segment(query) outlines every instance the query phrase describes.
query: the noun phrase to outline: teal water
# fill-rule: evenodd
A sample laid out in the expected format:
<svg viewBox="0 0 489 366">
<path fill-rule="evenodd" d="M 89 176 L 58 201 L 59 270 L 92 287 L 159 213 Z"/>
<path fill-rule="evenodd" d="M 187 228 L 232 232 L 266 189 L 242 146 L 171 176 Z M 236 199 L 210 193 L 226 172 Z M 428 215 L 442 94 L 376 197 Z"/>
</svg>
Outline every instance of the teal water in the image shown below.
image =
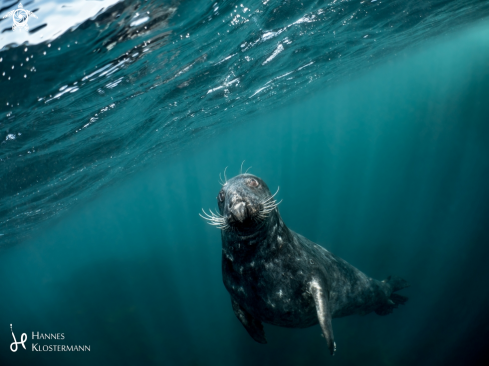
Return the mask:
<svg viewBox="0 0 489 366">
<path fill-rule="evenodd" d="M 455 35 L 466 26 L 489 16 L 489 2 L 477 0 L 371 1 L 345 0 L 321 1 L 278 0 L 257 2 L 214 1 L 124 0 L 111 5 L 115 0 L 103 0 L 99 13 L 78 10 L 81 5 L 99 3 L 85 0 L 40 0 L 25 3 L 25 8 L 35 12 L 39 18 L 30 18 L 28 33 L 12 32 L 12 19 L 2 17 L 18 6 L 16 1 L 5 1 L 0 9 L 0 124 L 0 223 L 3 245 L 15 244 L 41 223 L 60 214 L 98 191 L 152 163 L 155 158 L 170 160 L 172 155 L 193 145 L 197 139 L 212 135 L 226 127 L 251 120 L 262 110 L 278 108 L 297 100 L 306 100 L 315 92 L 372 68 L 403 50 L 442 34 Z M 71 20 L 75 14 L 86 20 Z"/>
<path fill-rule="evenodd" d="M 85 175 L 75 176 L 64 163 L 66 141 L 79 142 L 68 137 L 51 146 L 38 172 L 45 180 L 35 189 L 59 192 L 49 184 L 64 174 L 74 180 L 59 200 L 11 200 L 17 180 L 12 174 L 29 168 L 18 161 L 3 172 L 2 213 L 6 220 L 16 216 L 13 207 L 46 207 L 46 218 L 2 222 L 5 240 L 0 252 L 0 319 L 0 365 L 157 365 L 484 365 L 488 360 L 489 271 L 485 262 L 489 251 L 489 197 L 486 189 L 489 176 L 489 28 L 487 19 L 386 55 L 374 65 L 359 67 L 328 85 L 326 76 L 317 76 L 316 85 L 296 85 L 297 94 L 276 93 L 248 108 L 251 114 L 217 115 L 222 121 L 191 138 L 175 127 L 182 135 L 167 134 L 169 150 L 153 157 L 144 164 L 134 159 L 130 174 L 98 176 L 95 168 Z M 271 187 L 280 186 L 280 212 L 289 227 L 332 251 L 369 275 L 380 279 L 395 273 L 412 283 L 404 292 L 411 300 L 389 316 L 355 316 L 332 320 L 338 349 L 336 356 L 330 357 L 319 327 L 288 329 L 264 325 L 269 343 L 262 346 L 251 339 L 235 317 L 221 278 L 221 247 L 219 231 L 205 224 L 198 214 L 201 208 L 215 208 L 219 174 L 228 165 L 227 176 L 237 174 L 242 162 Z M 138 135 L 155 127 L 137 113 L 162 101 L 142 98 L 135 105 L 133 130 L 121 111 L 118 147 L 132 157 L 141 155 L 158 137 L 143 139 Z M 65 333 L 65 341 L 38 341 L 43 344 L 90 344 L 90 352 L 31 352 L 31 332 Z M 80 150 L 65 158 L 75 164 L 106 154 L 105 145 L 85 157 L 83 150 L 90 140 L 81 143 Z M 27 348 L 10 353 L 10 323 L 18 340 L 23 332 L 28 334 Z M 44 126 L 35 138 L 43 139 L 58 128 Z M 45 171 L 46 167 L 59 162 L 64 168 Z M 76 109 L 67 100 L 63 114 Z M 57 211 L 55 205 L 71 207 Z"/>
</svg>

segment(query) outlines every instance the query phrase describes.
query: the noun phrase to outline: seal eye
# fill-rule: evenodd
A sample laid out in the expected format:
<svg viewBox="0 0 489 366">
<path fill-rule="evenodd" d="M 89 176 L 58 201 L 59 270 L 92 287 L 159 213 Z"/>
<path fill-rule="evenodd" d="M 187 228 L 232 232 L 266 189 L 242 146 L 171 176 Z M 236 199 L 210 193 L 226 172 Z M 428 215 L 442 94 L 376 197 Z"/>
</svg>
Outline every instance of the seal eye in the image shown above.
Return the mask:
<svg viewBox="0 0 489 366">
<path fill-rule="evenodd" d="M 220 191 L 218 197 L 219 201 L 222 202 L 224 201 L 225 196 L 224 191 Z"/>
<path fill-rule="evenodd" d="M 256 179 L 252 178 L 250 179 L 249 179 L 247 183 L 248 183 L 248 186 L 253 187 L 258 187 L 259 185 L 258 181 Z"/>
</svg>

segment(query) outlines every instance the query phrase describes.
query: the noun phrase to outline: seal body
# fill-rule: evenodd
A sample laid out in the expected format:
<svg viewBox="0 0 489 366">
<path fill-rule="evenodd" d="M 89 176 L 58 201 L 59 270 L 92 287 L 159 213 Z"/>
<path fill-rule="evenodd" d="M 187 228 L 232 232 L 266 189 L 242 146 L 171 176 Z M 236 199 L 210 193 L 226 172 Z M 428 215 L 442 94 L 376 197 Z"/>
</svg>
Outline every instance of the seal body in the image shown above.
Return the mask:
<svg viewBox="0 0 489 366">
<path fill-rule="evenodd" d="M 393 293 L 409 285 L 399 277 L 390 277 L 383 281 L 372 279 L 342 259 L 287 227 L 281 218 L 275 201 L 264 181 L 250 174 L 242 174 L 226 182 L 218 196 L 219 219 L 222 224 L 222 271 L 224 284 L 231 297 L 233 310 L 248 332 L 257 342 L 266 343 L 262 322 L 282 327 L 303 328 L 320 323 L 330 351 L 333 355 L 336 347 L 334 340 L 331 319 L 355 314 L 363 315 L 374 311 L 380 315 L 386 315 L 400 304 L 405 304 L 407 297 Z"/>
</svg>

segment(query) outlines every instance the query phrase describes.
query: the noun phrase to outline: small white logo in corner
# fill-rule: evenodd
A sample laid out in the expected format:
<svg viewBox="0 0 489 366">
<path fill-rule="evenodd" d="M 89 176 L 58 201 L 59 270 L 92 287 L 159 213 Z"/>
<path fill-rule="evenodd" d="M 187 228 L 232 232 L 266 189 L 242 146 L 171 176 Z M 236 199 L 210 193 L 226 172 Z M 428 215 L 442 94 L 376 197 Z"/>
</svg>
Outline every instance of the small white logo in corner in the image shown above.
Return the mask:
<svg viewBox="0 0 489 366">
<path fill-rule="evenodd" d="M 10 16 L 12 16 L 13 22 L 12 30 L 14 30 L 18 28 L 23 28 L 28 29 L 28 20 L 29 16 L 38 17 L 33 13 L 23 8 L 22 4 L 20 3 L 19 2 L 18 9 L 12 11 L 8 13 L 3 17 L 4 19 Z"/>
<path fill-rule="evenodd" d="M 14 334 L 12 328 L 12 324 L 10 324 L 10 326 L 12 334 L 14 341 L 10 346 L 10 350 L 13 352 L 16 352 L 18 348 L 18 344 L 21 344 L 24 349 L 26 349 L 25 343 L 27 339 L 27 335 L 26 333 L 22 333 L 20 342 L 17 342 Z"/>
</svg>

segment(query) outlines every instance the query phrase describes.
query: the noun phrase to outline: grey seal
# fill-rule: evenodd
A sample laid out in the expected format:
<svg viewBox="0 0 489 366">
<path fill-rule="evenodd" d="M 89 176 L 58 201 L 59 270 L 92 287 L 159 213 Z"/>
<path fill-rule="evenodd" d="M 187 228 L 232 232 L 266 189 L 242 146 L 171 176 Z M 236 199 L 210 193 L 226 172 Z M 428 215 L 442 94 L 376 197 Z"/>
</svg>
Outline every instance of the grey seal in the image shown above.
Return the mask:
<svg viewBox="0 0 489 366">
<path fill-rule="evenodd" d="M 408 298 L 395 292 L 410 285 L 398 276 L 390 276 L 382 281 L 372 279 L 353 266 L 307 238 L 289 229 L 282 220 L 277 207 L 280 202 L 276 202 L 275 197 L 278 191 L 273 196 L 264 181 L 255 175 L 244 173 L 225 182 L 217 197 L 219 212 L 204 213 L 203 217 L 221 230 L 222 246 L 222 271 L 224 284 L 231 297 L 232 307 L 237 317 L 254 340 L 260 343 L 267 343 L 262 322 L 282 327 L 301 328 L 309 327 L 319 323 L 331 354 L 336 350 L 331 319 L 356 314 L 364 315 L 373 312 L 386 316 L 401 304 L 405 304 Z"/>
</svg>

